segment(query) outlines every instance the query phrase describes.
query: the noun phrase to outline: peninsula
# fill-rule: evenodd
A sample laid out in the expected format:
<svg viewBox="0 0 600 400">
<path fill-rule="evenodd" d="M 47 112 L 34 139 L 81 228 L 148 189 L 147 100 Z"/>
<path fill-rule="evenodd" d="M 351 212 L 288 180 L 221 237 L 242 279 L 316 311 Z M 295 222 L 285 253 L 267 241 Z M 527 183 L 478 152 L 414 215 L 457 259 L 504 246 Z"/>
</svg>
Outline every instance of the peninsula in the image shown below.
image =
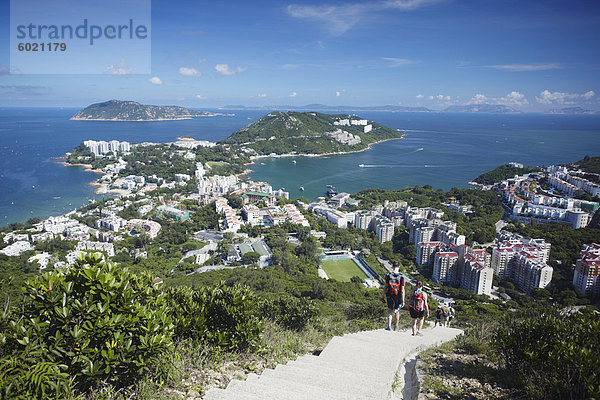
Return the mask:
<svg viewBox="0 0 600 400">
<path fill-rule="evenodd" d="M 404 133 L 399 131 L 359 117 L 345 114 L 337 114 L 333 115 L 314 112 L 286 112 L 274 111 L 267 114 L 256 121 L 232 134 L 228 138 L 221 140 L 218 144 L 244 147 L 251 150 L 257 155 L 280 155 L 285 154 L 316 155 L 351 152 L 367 149 L 371 144 L 392 139 L 401 139 Z"/>
<path fill-rule="evenodd" d="M 144 105 L 137 102 L 131 101 L 110 100 L 105 102 L 92 104 L 80 111 L 71 118 L 71 120 L 104 121 L 156 121 L 175 120 L 190 119 L 194 117 L 229 116 L 234 114 L 224 114 L 205 111 L 199 111 L 177 106 L 166 106 Z"/>
</svg>

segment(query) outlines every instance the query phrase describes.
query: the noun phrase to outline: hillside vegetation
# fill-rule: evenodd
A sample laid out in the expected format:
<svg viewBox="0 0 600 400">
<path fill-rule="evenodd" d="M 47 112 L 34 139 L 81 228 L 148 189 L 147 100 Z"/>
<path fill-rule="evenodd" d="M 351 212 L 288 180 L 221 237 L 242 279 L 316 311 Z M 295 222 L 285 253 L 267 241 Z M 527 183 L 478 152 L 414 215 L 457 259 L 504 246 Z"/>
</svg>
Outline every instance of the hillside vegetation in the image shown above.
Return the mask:
<svg viewBox="0 0 600 400">
<path fill-rule="evenodd" d="M 334 125 L 334 121 L 345 119 L 361 119 L 344 114 L 332 115 L 310 112 L 284 112 L 274 111 L 262 117 L 256 121 L 234 133 L 227 138 L 218 142 L 222 144 L 243 145 L 253 149 L 260 154 L 268 154 L 272 153 L 281 154 L 296 152 L 300 154 L 321 154 L 325 153 L 355 151 L 366 148 L 369 144 L 388 139 L 400 138 L 404 135 L 398 131 L 370 121 L 373 130 L 364 134 L 364 127 L 360 125 L 340 126 Z M 328 134 L 339 130 L 360 138 L 360 143 L 348 144 L 338 140 Z"/>
<path fill-rule="evenodd" d="M 105 102 L 92 104 L 80 111 L 70 119 L 75 120 L 139 121 L 168 120 L 185 119 L 200 116 L 209 116 L 214 114 L 207 112 L 197 111 L 177 106 L 163 106 L 145 105 L 132 101 L 127 101 L 112 100 Z"/>
<path fill-rule="evenodd" d="M 526 166 L 523 168 L 513 167 L 507 164 L 505 164 L 498 167 L 491 171 L 489 171 L 480 175 L 474 179 L 474 182 L 484 185 L 492 185 L 495 183 L 500 182 L 504 180 L 512 178 L 516 175 L 521 175 L 529 173 L 542 171 L 542 167 L 532 167 Z"/>
</svg>

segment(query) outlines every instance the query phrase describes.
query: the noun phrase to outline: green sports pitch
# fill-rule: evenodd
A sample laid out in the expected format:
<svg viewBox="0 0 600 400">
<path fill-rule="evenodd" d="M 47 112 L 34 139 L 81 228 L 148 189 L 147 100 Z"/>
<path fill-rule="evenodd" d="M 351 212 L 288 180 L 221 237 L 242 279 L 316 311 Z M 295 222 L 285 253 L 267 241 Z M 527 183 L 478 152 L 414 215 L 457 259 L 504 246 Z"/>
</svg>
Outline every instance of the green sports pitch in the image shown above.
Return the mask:
<svg viewBox="0 0 600 400">
<path fill-rule="evenodd" d="M 349 282 L 353 276 L 358 276 L 362 280 L 368 277 L 356 264 L 352 259 L 347 259 L 345 260 L 339 260 L 321 261 L 321 266 L 329 278 L 344 282 Z"/>
</svg>

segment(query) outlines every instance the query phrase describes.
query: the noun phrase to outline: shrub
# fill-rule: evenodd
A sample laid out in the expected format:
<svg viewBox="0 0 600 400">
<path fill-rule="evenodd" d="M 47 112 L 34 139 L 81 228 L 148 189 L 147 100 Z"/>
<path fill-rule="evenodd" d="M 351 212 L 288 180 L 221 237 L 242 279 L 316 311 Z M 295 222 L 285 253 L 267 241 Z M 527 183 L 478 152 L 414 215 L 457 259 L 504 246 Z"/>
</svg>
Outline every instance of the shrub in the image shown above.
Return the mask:
<svg viewBox="0 0 600 400">
<path fill-rule="evenodd" d="M 538 399 L 552 398 L 557 399 L 576 399 L 600 398 L 600 320 L 596 315 L 590 314 L 561 315 L 553 311 L 537 316 L 527 318 L 520 322 L 508 319 L 504 325 L 498 328 L 492 340 L 492 344 L 507 367 L 521 377 L 522 383 L 531 398 Z"/>
<path fill-rule="evenodd" d="M 276 322 L 287 329 L 298 330 L 304 329 L 318 314 L 318 309 L 314 302 L 308 299 L 298 298 L 288 295 L 281 295 L 280 297 L 265 300 L 261 307 L 262 315 Z"/>
<path fill-rule="evenodd" d="M 196 290 L 185 287 L 171 287 L 167 289 L 167 294 L 175 322 L 175 333 L 178 338 L 188 338 L 198 341 L 204 341 L 227 350 L 245 350 L 258 345 L 263 326 L 260 317 L 258 297 L 249 288 L 237 284 L 232 287 L 225 286 L 221 283 L 213 287 L 205 288 L 200 288 Z"/>
<path fill-rule="evenodd" d="M 0 360 L 0 386 L 4 389 L 4 397 L 19 397 L 26 393 L 25 397 L 46 397 L 49 391 L 57 395 L 64 391 L 61 385 L 70 377 L 78 390 L 85 391 L 102 381 L 118 387 L 130 385 L 150 369 L 163 353 L 172 348 L 173 325 L 167 311 L 164 293 L 159 289 L 150 275 L 135 275 L 112 264 L 103 262 L 97 257 L 88 255 L 66 270 L 48 272 L 27 283 L 24 288 L 27 299 L 22 315 L 16 314 L 5 333 L 5 340 L 9 355 Z M 16 362 L 22 362 L 23 368 L 15 368 Z"/>
</svg>

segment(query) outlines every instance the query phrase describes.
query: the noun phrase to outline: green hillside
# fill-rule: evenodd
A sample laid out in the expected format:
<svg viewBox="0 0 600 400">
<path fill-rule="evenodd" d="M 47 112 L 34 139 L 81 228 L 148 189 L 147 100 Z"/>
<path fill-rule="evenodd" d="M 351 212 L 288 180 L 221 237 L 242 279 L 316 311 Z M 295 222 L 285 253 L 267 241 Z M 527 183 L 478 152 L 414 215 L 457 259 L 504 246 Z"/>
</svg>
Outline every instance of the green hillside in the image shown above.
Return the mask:
<svg viewBox="0 0 600 400">
<path fill-rule="evenodd" d="M 334 122 L 342 120 L 360 120 L 360 117 L 343 114 L 332 115 L 313 112 L 284 112 L 274 111 L 262 117 L 256 121 L 234 133 L 218 143 L 224 144 L 241 145 L 254 149 L 260 154 L 268 154 L 272 153 L 281 154 L 296 152 L 300 154 L 317 154 L 354 151 L 366 148 L 369 144 L 388 139 L 401 138 L 403 134 L 398 131 L 368 120 L 373 129 L 365 134 L 363 125 L 334 125 Z"/>
<path fill-rule="evenodd" d="M 92 104 L 80 111 L 70 119 L 75 120 L 96 120 L 119 121 L 140 121 L 169 120 L 186 119 L 199 116 L 211 116 L 216 114 L 208 112 L 198 111 L 176 106 L 163 106 L 145 105 L 132 101 L 111 100 L 106 102 Z"/>
</svg>

